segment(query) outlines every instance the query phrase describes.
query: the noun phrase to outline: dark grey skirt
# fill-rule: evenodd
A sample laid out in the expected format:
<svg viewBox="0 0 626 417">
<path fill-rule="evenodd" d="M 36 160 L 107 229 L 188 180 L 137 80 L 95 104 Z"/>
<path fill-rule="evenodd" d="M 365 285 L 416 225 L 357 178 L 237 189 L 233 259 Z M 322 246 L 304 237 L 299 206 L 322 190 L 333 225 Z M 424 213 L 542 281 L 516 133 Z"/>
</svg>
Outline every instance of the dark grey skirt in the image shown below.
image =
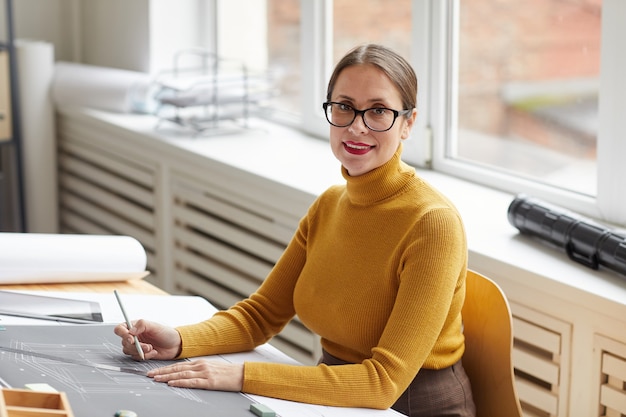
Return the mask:
<svg viewBox="0 0 626 417">
<path fill-rule="evenodd" d="M 475 417 L 475 407 L 472 397 L 470 382 L 460 361 L 451 366 L 440 370 L 421 369 L 410 385 L 391 408 L 410 417 Z M 340 365 L 349 363 L 324 352 L 319 362 L 329 365 Z"/>
</svg>

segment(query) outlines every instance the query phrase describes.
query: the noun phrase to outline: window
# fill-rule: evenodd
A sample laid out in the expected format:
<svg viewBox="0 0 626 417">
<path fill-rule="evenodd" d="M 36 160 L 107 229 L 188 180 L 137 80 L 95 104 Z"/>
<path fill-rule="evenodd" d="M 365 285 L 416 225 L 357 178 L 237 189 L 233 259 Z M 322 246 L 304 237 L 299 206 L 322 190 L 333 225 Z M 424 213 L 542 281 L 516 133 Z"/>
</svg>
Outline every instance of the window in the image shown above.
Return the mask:
<svg viewBox="0 0 626 417">
<path fill-rule="evenodd" d="M 453 39 L 458 54 L 453 58 L 456 82 L 451 91 L 456 101 L 456 126 L 452 126 L 445 156 L 469 161 L 591 196 L 596 196 L 596 151 L 600 57 L 601 1 L 578 1 L 544 0 L 536 2 L 463 0 L 456 3 L 451 12 L 455 15 L 456 35 Z"/>
<path fill-rule="evenodd" d="M 301 69 L 300 50 L 301 38 L 300 34 L 301 26 L 300 0 L 268 0 L 267 4 L 268 34 L 268 63 L 279 92 L 269 104 L 271 107 L 295 117 L 299 116 L 301 97 L 300 91 L 301 79 Z"/>
<path fill-rule="evenodd" d="M 411 0 L 334 0 L 332 15 L 332 49 L 333 63 L 337 62 L 349 50 L 358 44 L 367 43 L 379 43 L 389 46 L 405 57 L 410 57 L 411 21 Z"/>
<path fill-rule="evenodd" d="M 221 56 L 243 59 L 250 68 L 267 72 L 275 89 L 276 95 L 263 105 L 264 115 L 285 122 L 296 124 L 314 135 L 327 137 L 328 127 L 322 113 L 321 105 L 325 100 L 326 84 L 333 66 L 348 50 L 360 43 L 375 42 L 389 45 L 405 56 L 409 56 L 411 40 L 411 0 L 280 0 L 217 0 L 217 49 Z"/>
<path fill-rule="evenodd" d="M 581 213 L 615 223 L 626 223 L 626 202 L 617 183 L 626 173 L 616 154 L 625 155 L 624 128 L 615 113 L 622 82 L 618 74 L 624 70 L 625 51 L 619 49 L 620 37 L 626 36 L 622 21 L 626 15 L 625 3 L 618 0 L 548 0 L 521 2 L 514 0 L 448 0 L 433 3 L 433 52 L 430 82 L 434 85 L 430 103 L 435 149 L 433 163 L 435 169 L 514 193 L 523 192 L 566 206 Z"/>
<path fill-rule="evenodd" d="M 267 116 L 284 120 L 320 137 L 327 137 L 328 128 L 321 110 L 326 84 L 334 64 L 347 50 L 358 43 L 377 42 L 391 46 L 412 61 L 419 78 L 418 120 L 411 139 L 405 143 L 404 158 L 410 162 L 512 193 L 523 192 L 609 222 L 626 224 L 626 198 L 620 178 L 626 178 L 626 165 L 619 159 L 626 154 L 626 125 L 621 119 L 626 86 L 620 74 L 626 73 L 626 50 L 618 46 L 626 35 L 626 2 L 620 0 L 453 0 L 217 0 L 218 49 L 240 56 L 266 69 L 272 76 L 279 94 L 267 105 Z"/>
</svg>

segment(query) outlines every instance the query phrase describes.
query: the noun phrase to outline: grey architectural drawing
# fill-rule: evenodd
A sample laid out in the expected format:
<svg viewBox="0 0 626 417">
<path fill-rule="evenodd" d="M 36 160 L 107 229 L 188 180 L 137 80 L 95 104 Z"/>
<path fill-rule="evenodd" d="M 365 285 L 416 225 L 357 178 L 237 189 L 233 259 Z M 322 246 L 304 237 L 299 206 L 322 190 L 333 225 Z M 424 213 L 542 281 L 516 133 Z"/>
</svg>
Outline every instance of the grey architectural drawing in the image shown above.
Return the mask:
<svg viewBox="0 0 626 417">
<path fill-rule="evenodd" d="M 142 375 L 117 371 L 119 367 L 144 371 L 170 363 L 161 361 L 151 361 L 137 362 L 123 355 L 119 338 L 115 336 L 111 325 L 24 326 L 7 326 L 0 333 L 0 378 L 14 388 L 23 388 L 25 384 L 46 383 L 58 390 L 66 393 L 76 417 L 111 417 L 119 409 L 133 410 L 140 416 L 209 416 L 250 417 L 249 407 L 252 401 L 240 393 L 173 388 Z M 16 350 L 41 354 L 37 356 L 18 352 Z M 52 357 L 68 360 L 64 361 L 49 359 Z M 105 365 L 100 367 L 88 366 L 90 364 Z"/>
</svg>

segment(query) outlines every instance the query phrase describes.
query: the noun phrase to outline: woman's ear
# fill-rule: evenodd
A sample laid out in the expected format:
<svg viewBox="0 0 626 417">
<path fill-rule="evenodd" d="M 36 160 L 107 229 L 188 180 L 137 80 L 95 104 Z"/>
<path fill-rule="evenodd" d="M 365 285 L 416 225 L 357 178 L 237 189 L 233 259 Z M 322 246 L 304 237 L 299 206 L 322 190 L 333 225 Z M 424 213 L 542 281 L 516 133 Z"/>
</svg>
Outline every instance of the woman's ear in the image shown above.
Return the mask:
<svg viewBox="0 0 626 417">
<path fill-rule="evenodd" d="M 410 137 L 410 134 L 413 126 L 416 120 L 417 114 L 417 109 L 414 108 L 409 116 L 406 117 L 403 124 L 401 135 L 401 139 L 406 139 Z"/>
</svg>

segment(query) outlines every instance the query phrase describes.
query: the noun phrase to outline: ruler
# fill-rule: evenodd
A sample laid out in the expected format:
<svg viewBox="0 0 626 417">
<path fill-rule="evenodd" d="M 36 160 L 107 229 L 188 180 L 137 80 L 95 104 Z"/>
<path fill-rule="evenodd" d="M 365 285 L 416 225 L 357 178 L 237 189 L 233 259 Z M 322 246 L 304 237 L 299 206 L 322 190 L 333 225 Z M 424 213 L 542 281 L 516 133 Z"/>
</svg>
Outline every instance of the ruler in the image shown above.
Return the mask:
<svg viewBox="0 0 626 417">
<path fill-rule="evenodd" d="M 3 346 L 0 346 L 1 351 L 9 352 L 23 355 L 56 361 L 68 364 L 78 365 L 102 370 L 111 371 L 134 374 L 137 375 L 146 376 L 146 371 L 133 368 L 108 365 L 86 362 L 73 359 L 56 356 L 32 351 L 28 351 L 20 349 Z"/>
</svg>

